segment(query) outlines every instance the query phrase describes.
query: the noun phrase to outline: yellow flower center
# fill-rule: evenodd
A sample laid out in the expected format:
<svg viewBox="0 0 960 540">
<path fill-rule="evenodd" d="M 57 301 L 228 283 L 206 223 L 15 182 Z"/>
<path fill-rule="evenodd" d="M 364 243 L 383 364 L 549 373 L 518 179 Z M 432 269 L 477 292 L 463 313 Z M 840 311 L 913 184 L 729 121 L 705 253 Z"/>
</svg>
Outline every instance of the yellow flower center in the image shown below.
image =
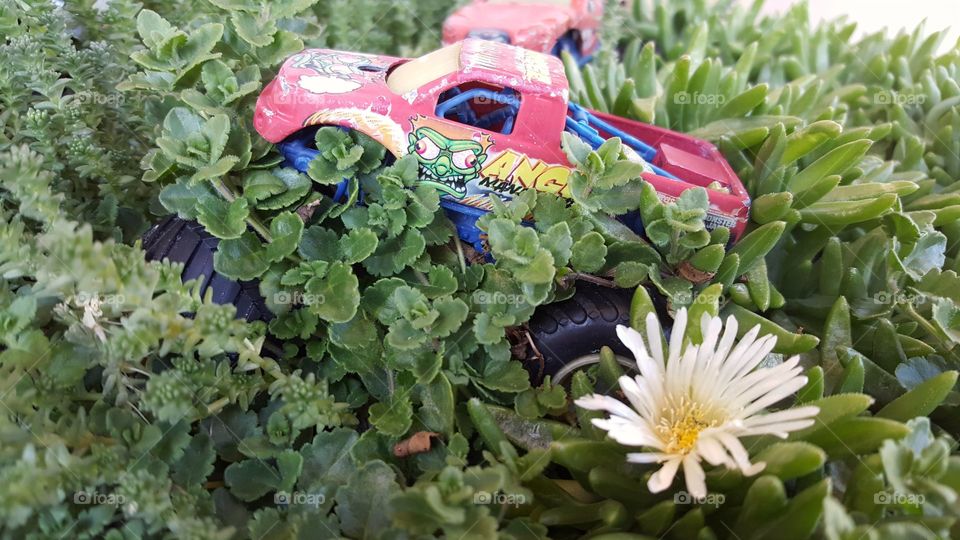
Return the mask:
<svg viewBox="0 0 960 540">
<path fill-rule="evenodd" d="M 701 404 L 693 402 L 684 397 L 680 401 L 679 405 L 665 408 L 662 412 L 659 424 L 656 428 L 657 433 L 665 443 L 665 453 L 686 455 L 692 451 L 702 431 L 719 423 L 715 420 L 710 418 Z"/>
</svg>

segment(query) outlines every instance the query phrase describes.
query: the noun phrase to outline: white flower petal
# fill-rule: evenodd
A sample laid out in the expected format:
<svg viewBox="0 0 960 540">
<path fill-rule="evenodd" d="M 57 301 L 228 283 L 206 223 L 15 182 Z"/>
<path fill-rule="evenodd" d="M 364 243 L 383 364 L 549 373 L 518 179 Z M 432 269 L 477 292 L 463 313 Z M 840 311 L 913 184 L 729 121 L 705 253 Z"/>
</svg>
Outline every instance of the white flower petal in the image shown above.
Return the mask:
<svg viewBox="0 0 960 540">
<path fill-rule="evenodd" d="M 622 402 L 612 397 L 596 394 L 579 398 L 575 402 L 576 405 L 582 408 L 590 410 L 603 410 L 609 412 L 614 415 L 627 419 L 640 421 L 639 415 Z"/>
<path fill-rule="evenodd" d="M 654 414 L 653 404 L 648 393 L 640 386 L 636 380 L 625 375 L 620 377 L 618 381 L 621 389 L 634 408 L 642 417 L 649 418 Z M 639 379 L 644 383 L 643 379 Z"/>
<path fill-rule="evenodd" d="M 735 383 L 727 387 L 723 393 L 731 400 L 736 407 L 741 407 L 761 397 L 772 390 L 781 386 L 786 382 L 801 377 L 805 383 L 806 378 L 801 375 L 802 369 L 797 365 L 800 358 L 794 357 L 783 363 L 772 367 L 761 368 L 744 376 Z"/>
<path fill-rule="evenodd" d="M 743 412 L 743 416 L 750 416 L 762 410 L 767 407 L 776 403 L 800 390 L 807 382 L 806 377 L 795 377 L 781 383 L 781 385 L 755 401 L 745 408 Z"/>
<path fill-rule="evenodd" d="M 677 312 L 674 323 L 672 327 L 669 346 L 669 352 L 667 369 L 669 369 L 671 364 L 674 364 L 676 359 L 679 357 L 683 349 L 683 342 L 685 335 L 685 331 L 687 324 L 687 310 L 683 308 Z"/>
<path fill-rule="evenodd" d="M 694 455 L 690 454 L 683 459 L 684 473 L 684 477 L 687 489 L 690 494 L 693 498 L 701 499 L 707 496 L 707 490 L 705 480 L 705 473 Z"/>
<path fill-rule="evenodd" d="M 641 334 L 632 328 L 624 325 L 617 325 L 616 330 L 618 337 L 625 346 L 633 353 L 636 358 L 645 357 L 649 356 Z"/>
<path fill-rule="evenodd" d="M 809 420 L 800 420 L 789 422 L 784 422 L 775 424 L 744 428 L 737 432 L 738 436 L 760 435 L 767 434 L 776 436 L 782 439 L 786 438 L 790 432 L 797 431 L 813 426 L 815 422 L 812 418 Z"/>
<path fill-rule="evenodd" d="M 618 336 L 625 346 L 629 348 L 634 355 L 640 374 L 645 377 L 655 378 L 659 379 L 663 377 L 663 366 L 662 362 L 650 357 L 648 354 L 641 335 L 636 331 L 631 328 L 621 325 L 617 325 L 617 332 Z"/>
<path fill-rule="evenodd" d="M 733 464 L 727 453 L 721 444 L 706 432 L 709 430 L 705 430 L 700 436 L 697 443 L 696 450 L 708 463 L 714 466 Z"/>
<path fill-rule="evenodd" d="M 647 343 L 650 348 L 651 357 L 655 360 L 662 370 L 665 364 L 665 357 L 663 353 L 663 336 L 657 315 L 654 311 L 647 315 L 645 322 L 647 333 Z"/>
<path fill-rule="evenodd" d="M 728 376 L 732 379 L 736 379 L 742 377 L 756 368 L 772 351 L 776 343 L 776 337 L 771 335 L 767 335 L 754 342 L 752 346 L 745 351 L 735 365 L 737 369 Z"/>
<path fill-rule="evenodd" d="M 680 457 L 676 457 L 664 462 L 662 467 L 650 477 L 647 486 L 651 493 L 657 493 L 665 490 L 670 487 L 675 477 L 682 460 Z"/>
<path fill-rule="evenodd" d="M 742 421 L 745 427 L 754 427 L 764 425 L 809 418 L 815 416 L 819 413 L 819 408 L 815 406 L 805 406 L 759 415 L 755 415 Z"/>
<path fill-rule="evenodd" d="M 621 444 L 628 446 L 651 446 L 659 449 L 662 445 L 661 441 L 647 429 L 644 425 L 637 423 L 618 422 L 613 419 L 593 419 L 592 422 L 595 426 L 606 431 L 611 438 Z"/>
<path fill-rule="evenodd" d="M 749 455 L 739 439 L 719 429 L 716 434 L 718 440 L 727 450 L 739 469 L 747 476 L 751 476 L 762 470 L 766 464 L 751 464 L 749 460 Z"/>
<path fill-rule="evenodd" d="M 742 364 L 750 360 L 750 357 L 746 354 L 756 342 L 756 338 L 760 330 L 759 324 L 747 332 L 728 355 L 720 371 L 719 380 L 720 384 L 726 384 L 733 379 L 733 374 L 737 372 Z"/>
<path fill-rule="evenodd" d="M 626 456 L 628 462 L 644 464 L 655 463 L 659 463 L 668 459 L 673 455 L 660 452 L 646 452 L 642 453 L 630 453 Z"/>
</svg>

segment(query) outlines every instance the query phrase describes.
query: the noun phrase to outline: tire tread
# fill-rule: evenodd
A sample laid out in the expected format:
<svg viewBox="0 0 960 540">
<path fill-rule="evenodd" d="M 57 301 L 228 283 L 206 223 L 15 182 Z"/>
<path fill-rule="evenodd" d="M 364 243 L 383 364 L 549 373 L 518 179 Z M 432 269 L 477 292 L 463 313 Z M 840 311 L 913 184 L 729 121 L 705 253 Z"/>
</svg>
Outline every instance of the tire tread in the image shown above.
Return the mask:
<svg viewBox="0 0 960 540">
<path fill-rule="evenodd" d="M 259 282 L 255 280 L 239 282 L 226 277 L 216 272 L 213 266 L 214 255 L 217 250 L 219 239 L 210 234 L 197 222 L 180 219 L 176 216 L 170 216 L 154 226 L 143 235 L 142 246 L 148 260 L 168 260 L 185 264 L 181 276 L 184 281 L 202 279 L 200 294 L 204 295 L 212 288 L 212 301 L 218 304 L 233 304 L 237 309 L 237 317 L 248 321 L 269 320 L 272 316 L 259 290 Z"/>
</svg>

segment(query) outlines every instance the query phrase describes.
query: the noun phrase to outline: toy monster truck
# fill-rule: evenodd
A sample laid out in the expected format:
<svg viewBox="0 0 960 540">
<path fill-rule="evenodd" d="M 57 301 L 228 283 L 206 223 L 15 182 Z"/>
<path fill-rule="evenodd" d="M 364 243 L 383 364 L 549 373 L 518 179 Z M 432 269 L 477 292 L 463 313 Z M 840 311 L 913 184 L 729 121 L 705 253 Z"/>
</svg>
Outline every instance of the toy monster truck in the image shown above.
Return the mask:
<svg viewBox="0 0 960 540">
<path fill-rule="evenodd" d="M 324 50 L 306 50 L 289 58 L 258 99 L 253 126 L 267 140 L 277 144 L 288 165 L 305 172 L 316 153 L 314 133 L 321 125 L 360 131 L 383 145 L 392 156 L 417 155 L 421 181 L 441 191 L 441 204 L 464 240 L 482 248 L 475 220 L 490 209 L 489 193 L 508 200 L 527 188 L 568 195 L 567 181 L 572 169 L 561 147 L 561 133 L 572 132 L 596 149 L 609 137 L 617 136 L 648 169 L 642 176 L 668 202 L 695 185 L 707 188 L 710 204 L 708 227 L 727 226 L 735 240 L 742 232 L 748 219 L 750 199 L 738 178 L 713 145 L 668 130 L 588 110 L 568 102 L 567 80 L 558 58 L 495 42 L 468 39 L 413 60 Z M 627 320 L 632 292 L 581 284 L 571 299 L 540 307 L 528 325 L 532 339 L 545 360 L 545 373 L 561 379 L 574 368 L 593 362 L 601 345 L 617 343 L 614 326 Z M 184 279 L 205 278 L 203 290 L 212 287 L 214 301 L 237 304 L 239 316 L 254 319 L 270 317 L 254 283 L 235 283 L 215 273 L 211 264 L 217 241 L 197 224 L 170 218 L 147 233 L 143 243 L 149 257 L 185 262 Z M 344 198 L 345 181 L 332 197 Z"/>
<path fill-rule="evenodd" d="M 455 11 L 447 18 L 443 26 L 443 45 L 449 45 L 467 38 L 476 38 L 514 45 L 539 52 L 548 53 L 559 56 L 562 51 L 567 51 L 581 64 L 588 62 L 599 47 L 598 31 L 603 12 L 603 0 L 474 0 Z"/>
</svg>

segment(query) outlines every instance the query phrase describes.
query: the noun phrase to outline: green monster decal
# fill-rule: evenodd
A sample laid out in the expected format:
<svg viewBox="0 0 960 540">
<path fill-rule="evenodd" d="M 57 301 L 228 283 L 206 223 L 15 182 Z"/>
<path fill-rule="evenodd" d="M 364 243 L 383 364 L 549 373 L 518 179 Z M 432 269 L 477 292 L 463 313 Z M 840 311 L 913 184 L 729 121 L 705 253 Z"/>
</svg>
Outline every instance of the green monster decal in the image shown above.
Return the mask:
<svg viewBox="0 0 960 540">
<path fill-rule="evenodd" d="M 409 134 L 409 143 L 408 152 L 415 154 L 420 164 L 420 181 L 457 198 L 463 198 L 466 194 L 466 184 L 478 178 L 482 163 L 487 159 L 486 145 L 476 141 L 467 139 L 450 139 L 433 129 L 421 126 Z"/>
</svg>

